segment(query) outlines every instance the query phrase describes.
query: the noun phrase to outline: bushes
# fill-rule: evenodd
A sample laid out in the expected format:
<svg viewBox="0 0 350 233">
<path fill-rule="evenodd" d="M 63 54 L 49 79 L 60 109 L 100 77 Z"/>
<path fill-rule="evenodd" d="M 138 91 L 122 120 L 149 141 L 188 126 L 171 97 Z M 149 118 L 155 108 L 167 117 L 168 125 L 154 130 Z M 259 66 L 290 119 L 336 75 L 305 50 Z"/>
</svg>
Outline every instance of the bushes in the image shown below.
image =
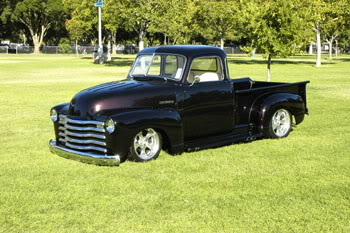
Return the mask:
<svg viewBox="0 0 350 233">
<path fill-rule="evenodd" d="M 62 53 L 66 54 L 68 53 L 72 53 L 72 49 L 70 44 L 70 40 L 66 38 L 62 38 L 61 40 L 60 38 L 59 45 L 59 52 Z"/>
</svg>

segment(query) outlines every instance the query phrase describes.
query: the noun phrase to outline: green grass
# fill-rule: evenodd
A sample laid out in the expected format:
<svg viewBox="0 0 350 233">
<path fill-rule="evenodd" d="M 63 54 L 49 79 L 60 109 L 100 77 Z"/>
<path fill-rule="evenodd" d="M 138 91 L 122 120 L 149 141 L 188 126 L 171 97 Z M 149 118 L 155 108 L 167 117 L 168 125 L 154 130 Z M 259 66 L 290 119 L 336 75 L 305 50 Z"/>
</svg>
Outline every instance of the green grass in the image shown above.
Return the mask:
<svg viewBox="0 0 350 233">
<path fill-rule="evenodd" d="M 330 61 L 324 60 L 322 68 L 314 68 L 314 57 L 304 56 L 293 57 L 286 60 L 276 58 L 272 67 L 272 81 L 286 82 L 311 81 L 307 88 L 308 106 L 311 114 L 287 138 L 280 140 L 261 140 L 174 156 L 162 152 L 158 160 L 147 163 L 124 162 L 120 167 L 99 167 L 65 159 L 49 153 L 48 142 L 54 136 L 52 124 L 49 118 L 49 108 L 59 103 L 69 102 L 73 95 L 82 89 L 101 83 L 125 78 L 134 56 L 117 56 L 110 65 L 93 65 L 91 58 L 80 58 L 69 56 L 0 55 L 0 232 L 299 232 L 350 232 L 350 56 L 344 56 Z M 266 63 L 260 58 L 251 59 L 244 56 L 229 56 L 229 66 L 231 77 L 249 76 L 256 80 L 266 80 Z"/>
</svg>

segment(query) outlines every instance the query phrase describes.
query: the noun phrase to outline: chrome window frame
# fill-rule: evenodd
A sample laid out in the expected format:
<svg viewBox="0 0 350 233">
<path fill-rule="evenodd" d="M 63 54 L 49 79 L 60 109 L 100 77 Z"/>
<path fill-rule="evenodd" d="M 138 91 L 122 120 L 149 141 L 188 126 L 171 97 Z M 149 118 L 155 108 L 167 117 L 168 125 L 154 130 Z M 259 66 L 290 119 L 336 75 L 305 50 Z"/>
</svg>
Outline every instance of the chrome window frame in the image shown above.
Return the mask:
<svg viewBox="0 0 350 233">
<path fill-rule="evenodd" d="M 220 56 L 214 55 L 210 55 L 212 56 L 199 56 L 192 59 L 190 68 L 187 76 L 185 80 L 186 80 L 186 82 L 190 84 L 192 83 L 188 82 L 188 78 L 192 69 L 192 65 L 194 60 L 198 58 L 218 58 L 220 59 L 221 69 L 221 76 L 219 80 L 218 81 L 204 82 L 201 83 L 209 83 L 214 82 L 223 81 L 225 80 L 224 75 L 223 62 Z M 203 71 L 205 71 L 204 69 Z"/>
<path fill-rule="evenodd" d="M 171 53 L 143 53 L 145 54 L 141 54 L 136 57 L 134 63 L 133 61 L 132 67 L 128 74 L 129 77 L 133 77 L 130 74 L 132 73 L 135 67 L 134 66 L 138 58 L 142 56 L 153 56 L 162 55 L 179 56 L 184 58 L 184 63 L 181 75 L 180 77 L 182 78 L 178 79 L 177 79 L 169 77 L 165 77 L 165 78 L 179 82 L 181 82 L 183 79 L 184 72 L 187 64 L 187 57 L 183 55 L 179 54 Z M 164 76 L 160 76 L 158 77 L 162 77 Z M 153 62 L 153 57 L 152 60 Z"/>
</svg>

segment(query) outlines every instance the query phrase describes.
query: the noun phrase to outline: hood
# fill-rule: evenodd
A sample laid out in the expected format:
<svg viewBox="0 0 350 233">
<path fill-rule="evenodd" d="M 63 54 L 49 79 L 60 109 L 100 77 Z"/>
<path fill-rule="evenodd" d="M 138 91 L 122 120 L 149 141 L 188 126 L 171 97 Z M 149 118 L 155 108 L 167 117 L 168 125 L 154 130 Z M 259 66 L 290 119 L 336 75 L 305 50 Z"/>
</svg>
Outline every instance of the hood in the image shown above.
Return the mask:
<svg viewBox="0 0 350 233">
<path fill-rule="evenodd" d="M 69 115 L 90 119 L 94 118 L 95 115 L 110 111 L 132 108 L 161 107 L 175 107 L 176 97 L 174 85 L 171 85 L 163 82 L 155 81 L 140 81 L 130 80 L 132 81 L 111 82 L 95 86 L 82 91 L 75 95 L 71 101 L 69 109 Z"/>
</svg>

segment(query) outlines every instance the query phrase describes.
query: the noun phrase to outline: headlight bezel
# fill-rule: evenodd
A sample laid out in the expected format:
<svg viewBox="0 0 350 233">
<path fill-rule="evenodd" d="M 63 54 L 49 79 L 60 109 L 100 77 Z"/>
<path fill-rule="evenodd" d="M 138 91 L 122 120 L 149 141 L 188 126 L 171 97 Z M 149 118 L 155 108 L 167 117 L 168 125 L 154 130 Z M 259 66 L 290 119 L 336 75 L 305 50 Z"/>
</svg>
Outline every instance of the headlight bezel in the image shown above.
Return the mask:
<svg viewBox="0 0 350 233">
<path fill-rule="evenodd" d="M 54 108 L 50 110 L 50 117 L 53 122 L 57 122 L 58 118 L 58 114 L 56 110 Z"/>
<path fill-rule="evenodd" d="M 108 133 L 111 134 L 115 131 L 116 125 L 116 124 L 113 119 L 110 118 L 106 120 L 105 123 L 105 128 Z"/>
</svg>

